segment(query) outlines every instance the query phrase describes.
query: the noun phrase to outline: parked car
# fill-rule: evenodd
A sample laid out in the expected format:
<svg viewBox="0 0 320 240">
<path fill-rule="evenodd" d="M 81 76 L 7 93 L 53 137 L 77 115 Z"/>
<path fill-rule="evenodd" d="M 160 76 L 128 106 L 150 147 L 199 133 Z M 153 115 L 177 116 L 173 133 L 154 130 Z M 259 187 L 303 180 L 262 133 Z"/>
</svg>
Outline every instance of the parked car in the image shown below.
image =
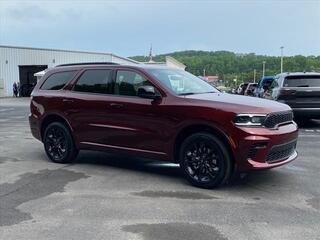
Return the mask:
<svg viewBox="0 0 320 240">
<path fill-rule="evenodd" d="M 57 163 L 65 163 L 73 161 L 80 150 L 87 149 L 121 153 L 179 163 L 185 178 L 197 187 L 211 188 L 227 182 L 235 171 L 243 171 L 267 169 L 279 166 L 294 160 L 297 156 L 296 147 L 298 132 L 297 126 L 293 120 L 293 115 L 289 106 L 274 101 L 222 93 L 204 81 L 183 70 L 144 65 L 131 66 L 110 64 L 60 65 L 46 73 L 37 84 L 32 93 L 29 121 L 33 136 L 43 142 L 48 158 Z"/>
<path fill-rule="evenodd" d="M 266 77 L 262 77 L 260 81 L 259 81 L 256 89 L 254 93 L 254 96 L 258 97 L 263 98 L 266 91 L 269 90 L 270 90 L 271 83 L 273 82 L 274 78 L 274 76 L 264 76 Z"/>
<path fill-rule="evenodd" d="M 309 72 L 297 72 L 293 73 L 284 73 L 276 75 L 274 80 L 270 83 L 270 88 L 267 92 L 265 98 L 273 99 L 278 101 L 289 105 L 293 110 L 295 117 L 299 118 L 301 117 L 310 119 L 311 118 L 320 118 L 320 73 Z"/>
<path fill-rule="evenodd" d="M 244 95 L 246 89 L 249 83 L 244 83 L 240 84 L 237 90 L 237 94 L 242 95 Z"/>
<path fill-rule="evenodd" d="M 244 95 L 249 96 L 254 96 L 254 93 L 258 85 L 257 83 L 249 83 L 244 93 Z"/>
</svg>

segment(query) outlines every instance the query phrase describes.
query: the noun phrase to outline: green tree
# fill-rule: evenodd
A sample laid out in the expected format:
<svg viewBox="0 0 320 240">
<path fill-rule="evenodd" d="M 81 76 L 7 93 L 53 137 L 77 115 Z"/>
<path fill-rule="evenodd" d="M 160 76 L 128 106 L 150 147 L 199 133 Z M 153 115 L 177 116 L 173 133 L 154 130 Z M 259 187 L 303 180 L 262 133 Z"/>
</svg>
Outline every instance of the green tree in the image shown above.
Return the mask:
<svg viewBox="0 0 320 240">
<path fill-rule="evenodd" d="M 187 50 L 189 51 L 172 52 L 174 53 L 163 54 L 153 57 L 153 60 L 162 62 L 165 61 L 165 56 L 171 56 L 173 57 L 187 66 L 186 70 L 198 76 L 203 74 L 203 69 L 206 69 L 206 75 L 217 75 L 224 81 L 227 86 L 233 86 L 234 84 L 233 78 L 237 78 L 237 84 L 244 82 L 253 82 L 253 72 L 256 68 L 256 82 L 262 77 L 262 62 L 266 60 L 266 68 L 265 75 L 277 75 L 280 71 L 280 57 L 260 55 L 257 55 L 253 53 L 245 54 L 238 54 L 227 51 L 203 51 Z M 320 56 L 309 56 L 295 55 L 297 56 L 284 57 L 284 72 L 311 71 L 320 72 Z M 144 56 L 129 57 L 140 62 L 148 61 L 148 57 Z"/>
</svg>

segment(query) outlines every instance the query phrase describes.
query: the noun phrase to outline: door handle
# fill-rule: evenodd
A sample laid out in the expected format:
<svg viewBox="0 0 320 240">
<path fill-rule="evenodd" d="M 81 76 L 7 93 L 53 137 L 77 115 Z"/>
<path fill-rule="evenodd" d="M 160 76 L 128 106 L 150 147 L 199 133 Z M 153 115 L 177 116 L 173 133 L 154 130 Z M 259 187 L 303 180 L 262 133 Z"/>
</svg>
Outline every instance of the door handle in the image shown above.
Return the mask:
<svg viewBox="0 0 320 240">
<path fill-rule="evenodd" d="M 61 100 L 64 102 L 68 102 L 72 103 L 74 101 L 71 99 L 65 99 Z"/>
<path fill-rule="evenodd" d="M 109 105 L 110 107 L 115 109 L 119 109 L 124 107 L 124 105 L 120 103 L 110 103 Z"/>
</svg>

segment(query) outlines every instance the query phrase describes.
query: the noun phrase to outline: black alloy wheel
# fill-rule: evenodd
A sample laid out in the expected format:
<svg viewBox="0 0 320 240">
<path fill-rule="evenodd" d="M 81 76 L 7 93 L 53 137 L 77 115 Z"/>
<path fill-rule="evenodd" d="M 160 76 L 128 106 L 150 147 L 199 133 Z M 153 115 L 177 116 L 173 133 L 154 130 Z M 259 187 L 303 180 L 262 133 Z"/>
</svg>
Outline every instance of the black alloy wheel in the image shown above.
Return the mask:
<svg viewBox="0 0 320 240">
<path fill-rule="evenodd" d="M 217 138 L 211 134 L 207 133 L 197 133 L 188 137 L 183 143 L 181 147 L 180 154 L 180 165 L 187 180 L 196 186 L 204 188 L 212 188 L 221 185 L 229 179 L 231 172 L 231 160 L 230 155 L 227 149 L 221 141 Z"/>
<path fill-rule="evenodd" d="M 73 161 L 76 157 L 78 152 L 74 145 L 72 137 L 68 128 L 62 123 L 58 122 L 53 123 L 49 124 L 45 131 L 43 140 L 46 153 L 50 160 L 57 163 L 67 163 Z"/>
</svg>

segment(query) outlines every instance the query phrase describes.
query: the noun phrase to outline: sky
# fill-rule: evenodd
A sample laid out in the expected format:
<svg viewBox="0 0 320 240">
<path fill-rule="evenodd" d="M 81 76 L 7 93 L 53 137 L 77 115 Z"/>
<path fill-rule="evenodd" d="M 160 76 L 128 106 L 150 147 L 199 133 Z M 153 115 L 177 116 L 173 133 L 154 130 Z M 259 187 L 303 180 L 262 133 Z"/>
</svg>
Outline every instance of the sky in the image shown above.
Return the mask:
<svg viewBox="0 0 320 240">
<path fill-rule="evenodd" d="M 276 56 L 280 55 L 280 47 L 284 45 L 284 55 L 320 55 L 320 0 L 287 1 L 267 0 L 241 0 L 236 1 L 226 0 L 222 1 L 214 0 L 161 0 L 137 1 L 122 0 L 114 1 L 108 0 L 90 1 L 86 0 L 68 1 L 59 0 L 53 1 L 28 1 L 0 0 L 0 45 L 6 45 L 91 51 L 108 52 L 123 56 L 148 55 L 151 43 L 153 50 L 153 55 L 185 50 L 202 50 L 215 51 L 222 50 L 233 51 L 237 53 L 254 53 L 264 55 Z"/>
</svg>

